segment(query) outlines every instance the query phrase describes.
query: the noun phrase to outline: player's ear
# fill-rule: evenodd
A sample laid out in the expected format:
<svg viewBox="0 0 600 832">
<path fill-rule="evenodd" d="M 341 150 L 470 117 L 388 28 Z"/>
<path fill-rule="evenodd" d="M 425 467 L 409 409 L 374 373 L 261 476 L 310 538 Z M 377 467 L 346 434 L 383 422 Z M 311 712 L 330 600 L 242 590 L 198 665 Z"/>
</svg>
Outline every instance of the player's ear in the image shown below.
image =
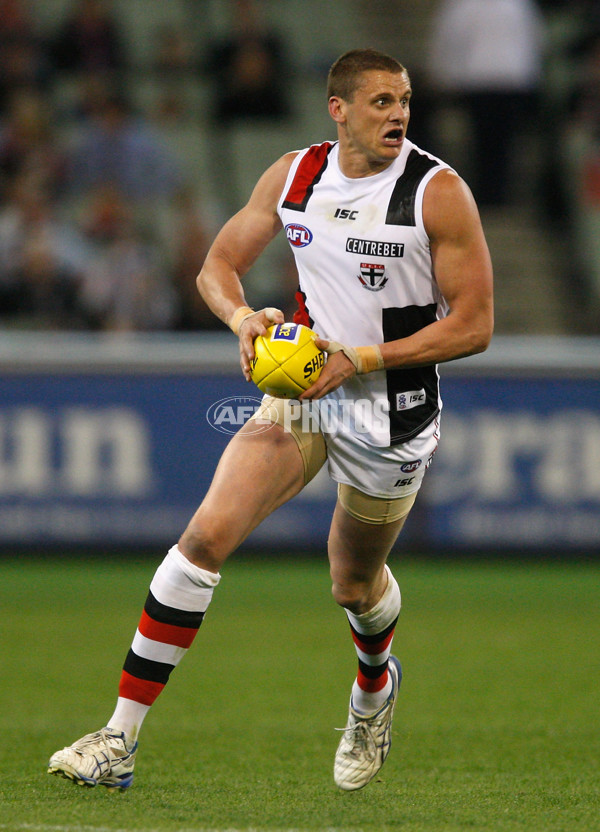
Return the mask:
<svg viewBox="0 0 600 832">
<path fill-rule="evenodd" d="M 338 123 L 344 123 L 346 119 L 345 112 L 345 103 L 343 99 L 338 96 L 332 96 L 329 100 L 328 107 L 329 105 L 329 112 L 333 120 Z"/>
</svg>

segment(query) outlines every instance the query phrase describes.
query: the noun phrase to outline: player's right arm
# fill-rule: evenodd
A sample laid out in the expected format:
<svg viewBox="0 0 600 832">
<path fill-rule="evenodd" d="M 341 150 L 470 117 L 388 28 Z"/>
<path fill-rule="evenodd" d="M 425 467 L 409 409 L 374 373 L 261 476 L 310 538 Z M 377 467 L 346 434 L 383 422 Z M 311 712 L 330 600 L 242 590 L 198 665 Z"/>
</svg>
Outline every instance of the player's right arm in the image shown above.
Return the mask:
<svg viewBox="0 0 600 832">
<path fill-rule="evenodd" d="M 197 280 L 197 287 L 204 300 L 217 317 L 227 324 L 233 326 L 240 338 L 240 361 L 245 377 L 249 380 L 250 362 L 254 356 L 253 343 L 258 334 L 264 334 L 268 325 L 283 322 L 284 316 L 280 310 L 272 309 L 260 310 L 244 319 L 243 315 L 251 312 L 245 299 L 241 280 L 261 253 L 282 228 L 277 206 L 291 165 L 296 154 L 290 152 L 279 159 L 259 179 L 247 204 L 226 223 L 216 237 L 209 251 Z M 243 328 L 239 325 L 243 318 Z"/>
</svg>

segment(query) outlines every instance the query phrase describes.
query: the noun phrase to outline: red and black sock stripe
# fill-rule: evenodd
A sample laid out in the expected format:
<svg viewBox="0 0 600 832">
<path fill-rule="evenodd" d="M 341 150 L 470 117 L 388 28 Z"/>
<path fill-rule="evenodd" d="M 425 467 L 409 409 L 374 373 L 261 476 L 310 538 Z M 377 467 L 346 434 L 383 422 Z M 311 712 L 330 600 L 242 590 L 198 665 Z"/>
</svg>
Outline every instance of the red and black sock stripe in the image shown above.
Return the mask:
<svg viewBox="0 0 600 832">
<path fill-rule="evenodd" d="M 184 651 L 190 647 L 204 618 L 204 612 L 181 610 L 162 604 L 149 591 L 138 629 L 140 641 L 144 646 L 144 655 L 137 654 L 135 640 L 126 657 L 119 686 L 119 696 L 151 706 L 165 686 L 173 669 L 180 659 Z M 172 660 L 168 661 L 170 655 Z"/>
<path fill-rule="evenodd" d="M 388 678 L 388 661 L 394 632 L 398 617 L 397 615 L 393 622 L 378 634 L 362 634 L 350 623 L 352 635 L 358 653 L 358 668 L 357 681 L 360 688 L 366 692 L 376 692 L 380 690 L 386 685 Z"/>
</svg>

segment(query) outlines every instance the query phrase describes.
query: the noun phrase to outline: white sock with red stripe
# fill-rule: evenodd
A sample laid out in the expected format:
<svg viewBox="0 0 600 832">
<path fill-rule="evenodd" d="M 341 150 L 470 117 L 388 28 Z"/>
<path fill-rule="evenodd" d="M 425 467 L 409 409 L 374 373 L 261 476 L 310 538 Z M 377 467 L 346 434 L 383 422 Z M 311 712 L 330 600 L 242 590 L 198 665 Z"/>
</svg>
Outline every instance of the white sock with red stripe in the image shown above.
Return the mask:
<svg viewBox="0 0 600 832">
<path fill-rule="evenodd" d="M 122 671 L 116 708 L 107 725 L 114 730 L 123 731 L 132 739 L 136 739 L 147 712 L 166 684 L 172 670 L 181 660 L 193 642 L 211 600 L 213 591 L 220 581 L 220 574 L 211 573 L 194 565 L 174 546 L 170 550 L 154 575 L 137 630 Z"/>
<path fill-rule="evenodd" d="M 386 700 L 391 692 L 392 684 L 388 670 L 388 663 L 395 627 L 401 607 L 401 596 L 399 587 L 387 564 L 385 568 L 388 578 L 388 584 L 381 599 L 374 608 L 366 613 L 358 615 L 346 610 L 359 662 L 358 673 L 352 689 L 352 704 L 355 710 L 367 714 L 375 712 Z"/>
</svg>

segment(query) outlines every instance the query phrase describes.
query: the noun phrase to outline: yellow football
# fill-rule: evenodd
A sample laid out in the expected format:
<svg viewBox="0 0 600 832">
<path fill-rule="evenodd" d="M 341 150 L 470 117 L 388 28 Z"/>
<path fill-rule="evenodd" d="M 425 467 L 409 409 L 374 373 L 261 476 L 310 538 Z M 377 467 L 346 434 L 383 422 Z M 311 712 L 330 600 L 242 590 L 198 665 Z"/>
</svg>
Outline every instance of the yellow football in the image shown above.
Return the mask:
<svg viewBox="0 0 600 832">
<path fill-rule="evenodd" d="M 325 355 L 314 343 L 315 333 L 304 325 L 292 323 L 284 323 L 271 326 L 267 331 L 266 335 L 257 337 L 254 342 L 255 357 L 251 366 L 252 380 L 263 393 L 279 398 L 296 398 L 317 380 L 325 362 Z"/>
</svg>

